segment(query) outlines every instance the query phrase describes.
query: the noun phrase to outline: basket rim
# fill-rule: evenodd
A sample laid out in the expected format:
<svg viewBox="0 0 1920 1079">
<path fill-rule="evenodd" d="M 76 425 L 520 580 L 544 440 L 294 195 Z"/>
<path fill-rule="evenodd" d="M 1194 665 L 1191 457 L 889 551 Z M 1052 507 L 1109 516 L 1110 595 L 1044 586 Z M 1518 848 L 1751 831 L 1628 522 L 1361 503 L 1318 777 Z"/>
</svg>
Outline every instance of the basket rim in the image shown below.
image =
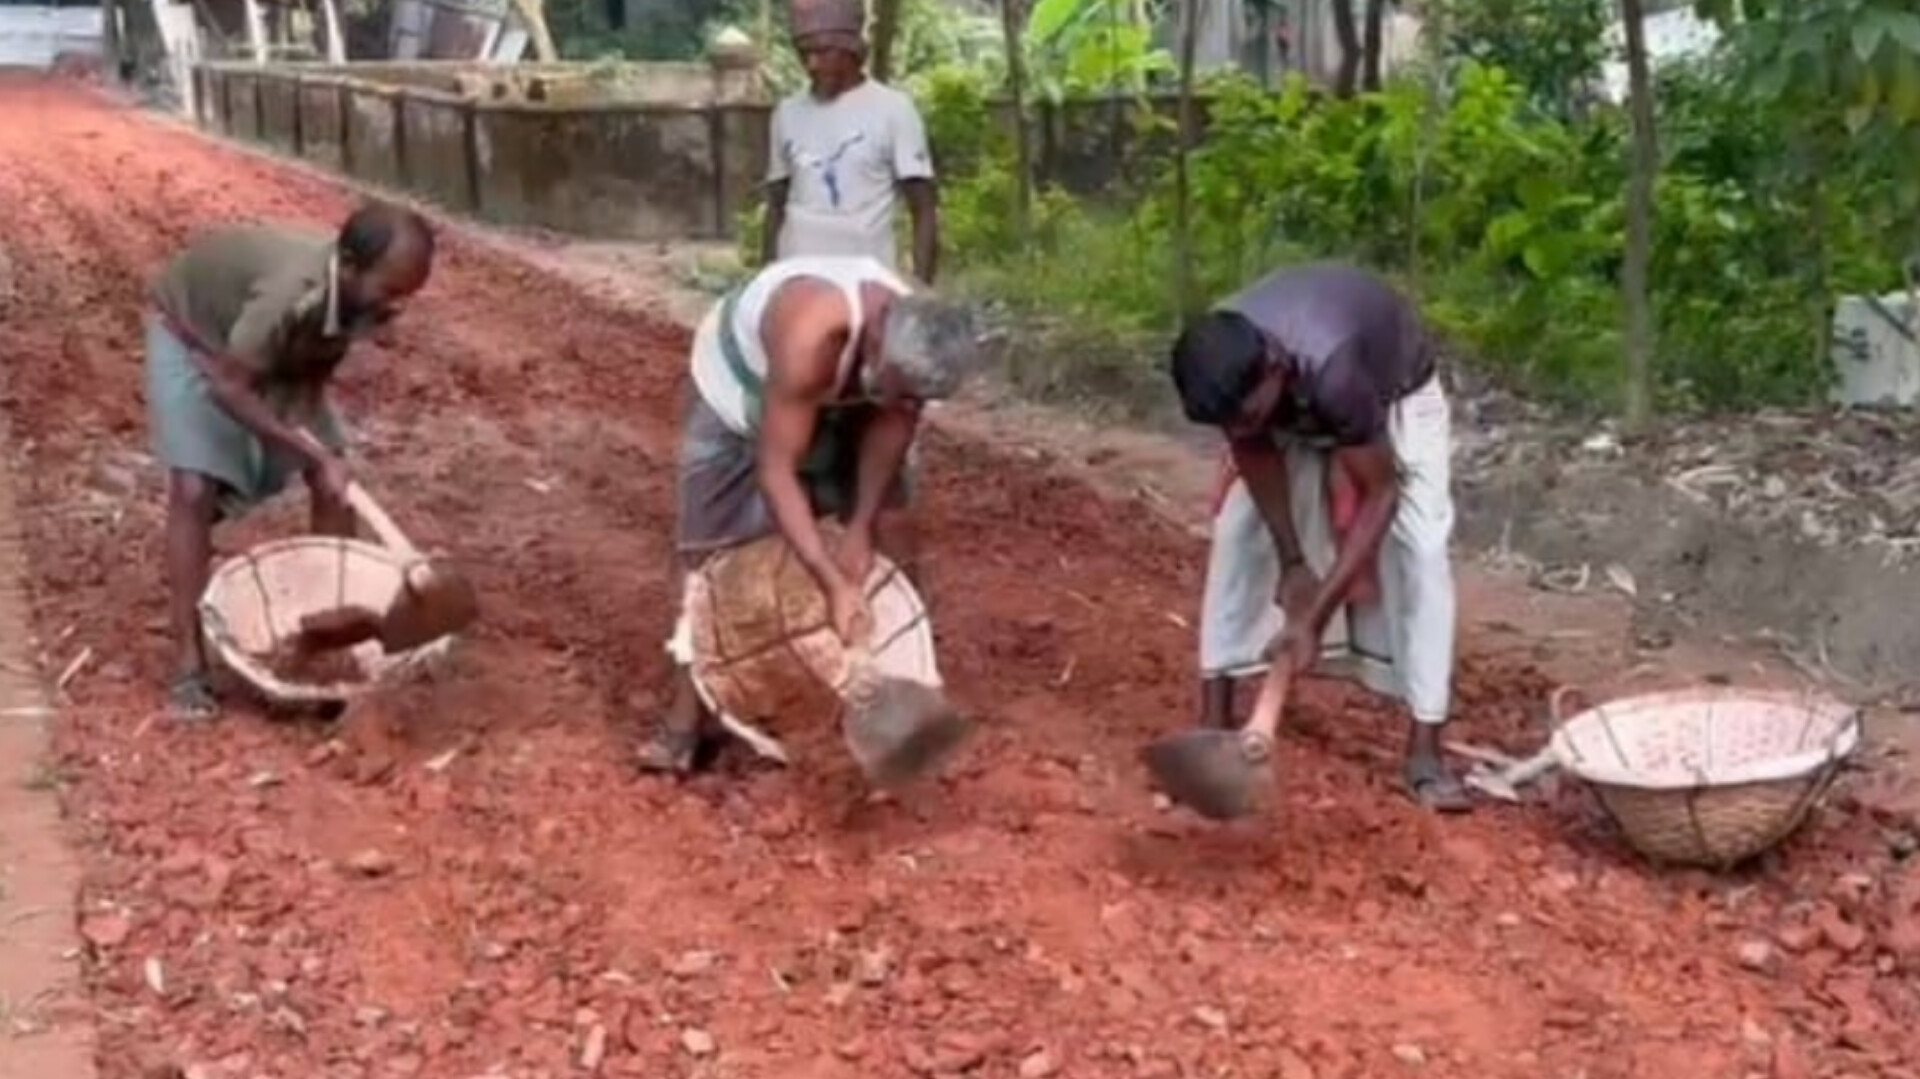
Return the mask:
<svg viewBox="0 0 1920 1079">
<path fill-rule="evenodd" d="M 1590 783 L 1649 791 L 1685 791 L 1804 779 L 1853 754 L 1862 739 L 1862 708 L 1821 692 L 1731 687 L 1697 687 L 1630 695 L 1588 708 L 1562 720 L 1551 736 L 1548 747 L 1562 769 Z M 1632 770 L 1613 761 L 1581 756 L 1572 746 L 1572 732 L 1605 720 L 1609 710 L 1729 703 L 1735 700 L 1805 709 L 1811 717 L 1825 720 L 1833 728 L 1818 744 L 1795 753 L 1715 769 L 1712 773 L 1693 768 L 1676 768 L 1660 772 Z"/>
<path fill-rule="evenodd" d="M 917 637 L 930 656 L 937 655 L 930 613 L 924 598 L 909 577 L 883 553 L 876 551 L 873 556 L 873 564 L 862 590 L 870 601 L 891 589 L 899 592 L 915 615 L 914 624 L 902 634 Z M 755 543 L 779 541 L 785 543 L 784 538 L 769 536 L 721 549 L 713 559 L 685 578 L 682 606 L 690 636 L 697 639 L 711 612 L 711 603 L 694 602 L 695 591 L 711 588 L 712 567 L 722 558 L 732 555 Z M 688 672 L 703 703 L 718 714 L 726 713 L 714 699 L 716 695 L 710 684 L 713 659 L 695 654 L 688 665 Z M 944 685 L 936 663 L 929 684 L 939 688 Z M 827 685 L 836 695 L 844 690 L 844 678 L 849 672 L 842 672 L 843 684 Z"/>
<path fill-rule="evenodd" d="M 308 534 L 267 540 L 236 553 L 221 561 L 209 576 L 209 584 L 224 575 L 239 571 L 242 566 L 268 558 L 284 551 L 317 547 L 336 548 L 347 547 L 402 571 L 415 560 L 383 545 L 355 537 L 324 536 Z"/>
</svg>

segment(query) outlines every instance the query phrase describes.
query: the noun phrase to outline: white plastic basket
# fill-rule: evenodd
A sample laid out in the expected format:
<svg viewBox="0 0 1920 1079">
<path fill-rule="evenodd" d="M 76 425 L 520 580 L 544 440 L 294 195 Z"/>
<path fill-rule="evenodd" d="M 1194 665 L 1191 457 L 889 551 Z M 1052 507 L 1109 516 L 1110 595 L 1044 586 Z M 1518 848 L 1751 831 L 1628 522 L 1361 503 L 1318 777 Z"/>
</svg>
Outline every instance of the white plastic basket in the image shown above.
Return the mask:
<svg viewBox="0 0 1920 1079">
<path fill-rule="evenodd" d="M 729 728 L 767 755 L 785 761 L 787 752 L 772 730 L 803 718 L 778 714 L 792 702 L 812 697 L 807 689 L 822 690 L 843 704 L 852 672 L 852 657 L 830 625 L 825 597 L 782 537 L 770 536 L 719 552 L 707 561 L 686 581 L 686 605 L 692 676 L 703 699 Z M 869 670 L 874 675 L 913 681 L 938 688 L 942 685 L 927 608 L 910 582 L 886 557 L 877 555 L 865 589 L 873 616 Z"/>
<path fill-rule="evenodd" d="M 1657 861 L 1717 867 L 1733 865 L 1778 843 L 1802 823 L 1815 800 L 1828 788 L 1842 761 L 1857 749 L 1862 735 L 1858 708 L 1823 696 L 1780 691 L 1704 688 L 1641 695 L 1592 708 L 1560 721 L 1549 746 L 1561 767 L 1589 783 L 1633 847 Z"/>
<path fill-rule="evenodd" d="M 446 654 L 454 638 L 448 635 L 407 651 L 387 656 L 378 641 L 366 641 L 344 651 L 358 667 L 362 679 L 305 683 L 275 672 L 266 660 L 298 633 L 301 620 L 310 614 L 347 607 L 384 611 L 403 588 L 406 556 L 370 542 L 338 537 L 302 536 L 269 541 L 227 560 L 214 571 L 199 604 L 205 638 L 224 665 L 275 701 L 313 703 L 345 700 L 381 684 L 419 672 Z"/>
</svg>

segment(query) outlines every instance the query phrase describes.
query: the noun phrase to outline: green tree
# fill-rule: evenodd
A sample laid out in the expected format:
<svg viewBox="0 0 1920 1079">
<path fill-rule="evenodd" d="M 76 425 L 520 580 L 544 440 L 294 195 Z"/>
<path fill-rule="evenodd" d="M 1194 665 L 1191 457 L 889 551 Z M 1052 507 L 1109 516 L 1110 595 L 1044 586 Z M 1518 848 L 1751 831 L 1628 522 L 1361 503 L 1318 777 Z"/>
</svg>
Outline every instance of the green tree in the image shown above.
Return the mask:
<svg viewBox="0 0 1920 1079">
<path fill-rule="evenodd" d="M 1754 108 L 1781 117 L 1795 150 L 1786 164 L 1788 179 L 1807 209 L 1809 233 L 1814 249 L 1808 282 L 1809 318 L 1816 328 L 1808 345 L 1822 364 L 1828 349 L 1828 311 L 1836 279 L 1834 234 L 1844 216 L 1887 217 L 1905 222 L 1908 249 L 1920 248 L 1920 13 L 1910 0 L 1698 0 L 1694 10 L 1722 25 L 1735 82 Z"/>
<path fill-rule="evenodd" d="M 1038 0 L 1029 11 L 1024 36 L 1028 72 L 1039 91 L 1053 101 L 1075 93 L 1141 92 L 1156 78 L 1173 73 L 1175 65 L 1168 52 L 1153 45 L 1153 20 L 1145 0 Z"/>
<path fill-rule="evenodd" d="M 1562 120 L 1574 115 L 1607 56 L 1603 35 L 1613 13 L 1612 0 L 1436 0 L 1428 17 L 1443 19 L 1448 54 L 1504 70 L 1526 89 L 1531 102 L 1538 108 Z"/>
</svg>

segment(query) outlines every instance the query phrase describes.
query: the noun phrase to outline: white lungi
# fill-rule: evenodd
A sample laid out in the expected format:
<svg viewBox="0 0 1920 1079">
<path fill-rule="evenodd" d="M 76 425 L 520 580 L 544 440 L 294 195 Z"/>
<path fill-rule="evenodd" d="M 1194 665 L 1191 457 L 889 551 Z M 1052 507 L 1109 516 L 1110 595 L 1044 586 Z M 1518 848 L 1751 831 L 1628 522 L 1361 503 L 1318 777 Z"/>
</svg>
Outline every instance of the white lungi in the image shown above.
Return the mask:
<svg viewBox="0 0 1920 1079">
<path fill-rule="evenodd" d="M 1456 598 L 1449 551 L 1454 515 L 1450 491 L 1450 405 L 1436 375 L 1426 386 L 1401 400 L 1390 412 L 1389 433 L 1399 475 L 1399 505 L 1378 553 L 1379 601 L 1346 607 L 1329 621 L 1322 643 L 1322 659 L 1356 662 L 1358 679 L 1372 690 L 1404 700 L 1417 722 L 1441 723 L 1448 717 L 1456 628 Z M 1284 627 L 1286 617 L 1275 601 L 1280 571 L 1277 547 L 1243 480 L 1235 478 L 1214 521 L 1201 615 L 1200 664 L 1203 676 L 1244 676 L 1264 672 L 1269 666 L 1262 653 Z M 1324 578 L 1336 555 L 1324 491 L 1328 451 L 1286 447 L 1294 525 L 1308 564 Z"/>
</svg>

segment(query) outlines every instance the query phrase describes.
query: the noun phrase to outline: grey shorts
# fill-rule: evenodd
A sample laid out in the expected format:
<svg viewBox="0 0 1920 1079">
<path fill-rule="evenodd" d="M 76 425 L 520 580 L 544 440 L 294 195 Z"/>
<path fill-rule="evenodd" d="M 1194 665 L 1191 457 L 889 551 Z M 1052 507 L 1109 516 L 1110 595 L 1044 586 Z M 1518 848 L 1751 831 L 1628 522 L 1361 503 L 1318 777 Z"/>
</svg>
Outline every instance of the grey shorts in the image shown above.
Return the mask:
<svg viewBox="0 0 1920 1079">
<path fill-rule="evenodd" d="M 233 520 L 283 490 L 292 476 L 302 471 L 303 462 L 273 450 L 214 401 L 207 378 L 159 314 L 149 312 L 146 324 L 145 387 L 152 448 L 156 458 L 169 468 L 205 476 L 220 485 L 220 517 Z M 323 406 L 305 426 L 328 447 L 339 451 L 347 444 L 344 428 L 331 408 Z"/>
<path fill-rule="evenodd" d="M 690 383 L 685 396 L 677 476 L 676 550 L 686 554 L 701 553 L 748 542 L 778 531 L 756 479 L 755 442 L 730 430 Z M 876 406 L 862 404 L 823 409 L 811 448 L 799 472 L 817 518 L 831 515 L 844 520 L 852 510 L 857 489 L 859 445 L 866 426 L 877 412 Z M 887 491 L 883 505 L 893 509 L 904 508 L 911 499 L 911 455 Z"/>
</svg>

